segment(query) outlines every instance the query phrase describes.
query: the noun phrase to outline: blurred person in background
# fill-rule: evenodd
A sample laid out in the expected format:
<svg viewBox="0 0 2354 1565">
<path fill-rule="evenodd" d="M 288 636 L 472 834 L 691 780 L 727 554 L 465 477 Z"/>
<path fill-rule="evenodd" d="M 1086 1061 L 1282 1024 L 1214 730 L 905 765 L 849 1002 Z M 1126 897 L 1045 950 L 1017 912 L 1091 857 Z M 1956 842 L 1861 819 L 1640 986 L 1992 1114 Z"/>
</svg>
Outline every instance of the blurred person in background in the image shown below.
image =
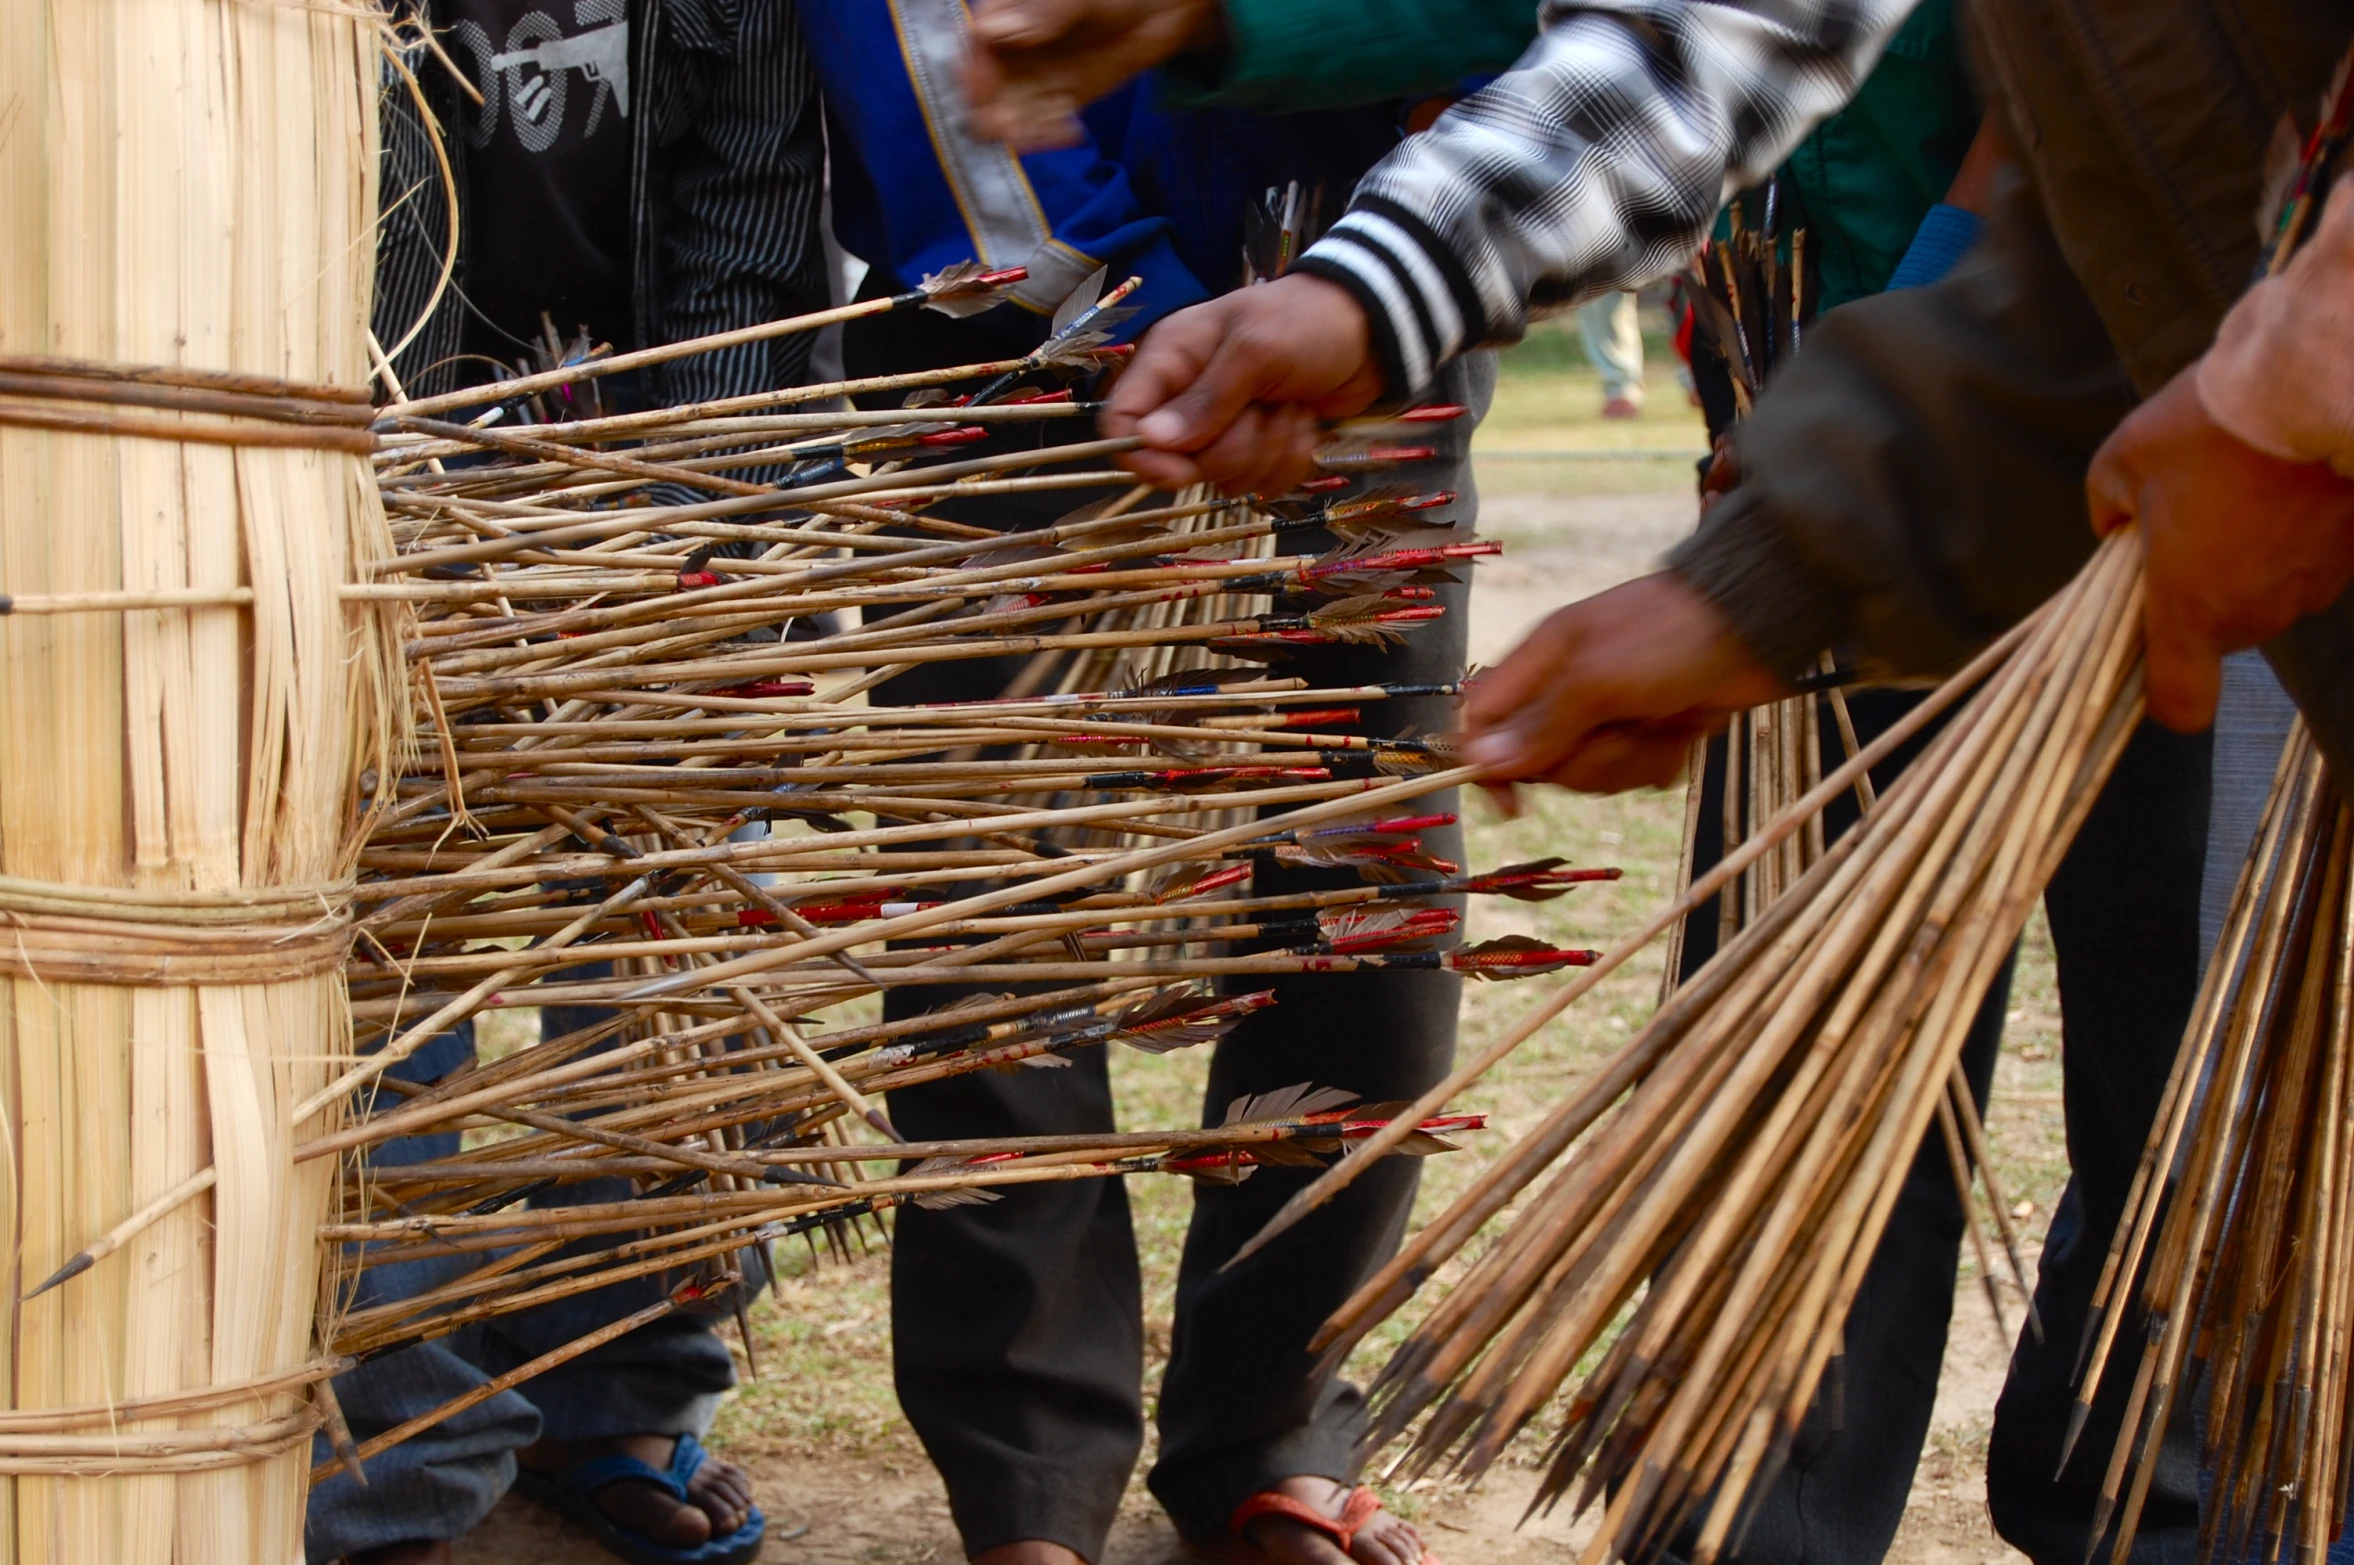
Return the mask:
<svg viewBox="0 0 2354 1565">
<path fill-rule="evenodd" d="M 1639 325 L 1637 294 L 1619 290 L 1588 301 L 1575 310 L 1580 339 L 1588 360 L 1599 374 L 1602 395 L 1601 416 L 1607 420 L 1632 420 L 1640 415 L 1645 396 L 1644 371 L 1644 347 Z"/>
</svg>

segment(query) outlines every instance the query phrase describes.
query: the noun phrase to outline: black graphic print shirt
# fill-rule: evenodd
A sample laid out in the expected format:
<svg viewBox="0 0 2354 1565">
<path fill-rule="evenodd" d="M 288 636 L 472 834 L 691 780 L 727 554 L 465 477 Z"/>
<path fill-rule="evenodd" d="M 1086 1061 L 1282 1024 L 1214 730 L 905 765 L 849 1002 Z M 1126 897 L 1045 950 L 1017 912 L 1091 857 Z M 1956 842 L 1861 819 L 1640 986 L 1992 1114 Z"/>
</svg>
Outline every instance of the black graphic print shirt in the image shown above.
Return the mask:
<svg viewBox="0 0 2354 1565">
<path fill-rule="evenodd" d="M 449 0 L 444 45 L 483 96 L 459 109 L 470 169 L 466 215 L 470 261 L 467 294 L 475 309 L 464 336 L 466 350 L 512 362 L 541 337 L 543 311 L 565 344 L 584 328 L 595 342 L 632 347 L 632 116 L 644 110 L 632 97 L 631 0 Z"/>
<path fill-rule="evenodd" d="M 581 325 L 619 316 L 591 332 L 619 347 L 674 342 L 823 308 L 828 282 L 819 221 L 825 154 L 817 89 L 790 0 L 625 0 L 630 45 L 625 120 L 620 80 L 591 81 L 582 67 L 538 71 L 515 61 L 497 72 L 495 119 L 467 100 L 451 73 L 414 33 L 381 79 L 383 205 L 373 326 L 409 396 L 437 395 L 494 376 L 461 352 L 469 330 L 501 345 L 486 351 L 511 362 L 522 348 L 481 328 L 471 302 L 479 296 L 510 317 L 515 334 L 537 337 L 539 312 L 546 309 L 567 341 Z M 590 260 L 619 261 L 629 271 L 626 299 L 614 299 L 588 274 L 589 313 L 562 306 L 557 292 L 581 286 L 582 240 L 557 244 L 547 206 L 526 209 L 505 169 L 482 166 L 499 155 L 489 131 L 525 158 L 510 101 L 575 138 L 586 132 L 603 83 L 613 88 L 592 130 L 606 177 L 593 187 L 625 226 L 591 226 Z M 804 378 L 814 336 L 794 333 L 658 365 L 645 390 L 658 401 L 696 401 L 797 384 Z M 496 59 L 522 15 L 537 8 L 572 43 L 565 52 L 611 54 L 595 11 L 582 18 L 569 0 L 391 0 L 397 15 L 431 21 L 441 47 L 477 82 L 491 74 L 476 48 L 453 37 L 456 22 L 471 17 Z M 564 113 L 555 118 L 556 78 L 535 91 L 533 76 L 560 78 Z M 454 236 L 446 155 L 461 211 Z M 438 145 L 428 123 L 450 128 Z M 455 278 L 443 284 L 454 243 Z"/>
</svg>

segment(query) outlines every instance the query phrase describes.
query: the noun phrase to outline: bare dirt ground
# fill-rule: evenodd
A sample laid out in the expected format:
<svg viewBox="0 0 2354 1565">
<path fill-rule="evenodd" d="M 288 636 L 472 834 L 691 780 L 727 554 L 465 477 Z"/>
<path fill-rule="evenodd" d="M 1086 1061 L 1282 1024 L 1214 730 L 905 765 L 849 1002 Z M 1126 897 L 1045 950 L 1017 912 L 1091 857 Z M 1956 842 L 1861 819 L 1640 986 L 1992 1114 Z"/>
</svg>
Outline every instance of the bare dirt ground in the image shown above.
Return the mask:
<svg viewBox="0 0 2354 1565">
<path fill-rule="evenodd" d="M 1507 552 L 1475 571 L 1470 655 L 1474 663 L 1492 663 L 1511 650 L 1533 626 L 1552 610 L 1653 569 L 1666 550 L 1691 530 L 1696 509 L 1688 492 L 1584 495 L 1537 492 L 1482 493 L 1481 534 L 1503 540 Z"/>
<path fill-rule="evenodd" d="M 790 1565 L 948 1565 L 962 1558 L 939 1479 L 912 1446 L 855 1460 L 808 1455 L 750 1456 L 748 1463 L 773 1522 L 810 1526 L 805 1537 L 769 1546 L 763 1557 Z M 1889 1556 L 1891 1565 L 2015 1565 L 2024 1559 L 1993 1534 L 1983 1505 L 1981 1476 L 1987 1429 L 2009 1351 L 1985 1318 L 1983 1298 L 1969 1283 L 1958 1299 L 1935 1418 L 1902 1527 Z M 1551 1513 L 1520 1524 L 1538 1480 L 1534 1470 L 1508 1467 L 1475 1488 L 1409 1497 L 1430 1548 L 1450 1565 L 1533 1565 L 1574 1560 L 1591 1535 L 1591 1519 Z M 596 1544 L 529 1503 L 512 1497 L 458 1549 L 459 1565 L 573 1565 L 607 1558 Z M 1129 1496 L 1103 1565 L 1173 1565 L 1190 1558 L 1141 1487 Z"/>
<path fill-rule="evenodd" d="M 853 1263 L 802 1269 L 755 1309 L 755 1334 L 765 1375 L 730 1400 L 712 1444 L 752 1469 L 773 1526 L 807 1525 L 797 1541 L 772 1543 L 764 1557 L 788 1565 L 905 1565 L 962 1558 L 941 1486 L 890 1400 L 885 1256 L 879 1249 Z M 1508 554 L 1479 571 L 1472 619 L 1473 659 L 1493 662 L 1548 610 L 1646 570 L 1692 523 L 1688 468 L 1654 463 L 1615 494 L 1595 493 L 1593 463 L 1568 473 L 1483 463 L 1483 532 L 1505 539 Z M 1473 938 L 1515 931 L 1605 945 L 1671 888 L 1681 817 L 1680 797 L 1653 795 L 1606 801 L 1549 799 L 1518 822 L 1473 821 L 1473 860 L 1488 865 L 1550 852 L 1627 867 L 1627 879 L 1584 900 L 1479 910 Z M 1988 1427 L 2007 1358 L 1974 1271 L 1964 1264 L 1932 1433 L 1891 1558 L 1898 1565 L 2008 1565 L 2021 1559 L 1995 1537 L 1984 1513 L 1982 1467 Z M 2058 1112 L 2057 1021 L 2049 946 L 2038 921 L 2030 930 L 1989 1124 L 2009 1200 L 2036 1238 L 2066 1176 Z M 1656 992 L 1657 968 L 1634 964 L 1534 1042 L 1473 1096 L 1497 1131 L 1455 1157 L 1431 1160 L 1422 1208 L 1426 1217 L 1561 1092 L 1564 1082 L 1641 1024 Z M 1538 1476 L 1527 1467 L 1500 1467 L 1476 1491 L 1417 1486 L 1390 1501 L 1416 1520 L 1447 1565 L 1518 1565 L 1574 1559 L 1592 1524 L 1557 1514 L 1520 1523 Z M 605 1559 L 601 1549 L 512 1497 L 457 1553 L 462 1565 L 561 1565 Z M 1166 1318 L 1187 1198 L 1176 1181 L 1138 1181 L 1130 1183 L 1146 1270 L 1151 1385 L 1166 1350 Z M 1122 1055 L 1114 1067 L 1126 1124 L 1166 1123 L 1195 1112 L 1202 1061 Z M 1177 1541 L 1139 1482 L 1133 1483 L 1104 1565 L 1156 1565 L 1180 1556 Z M 1506 986 L 1477 986 L 1464 1023 L 1467 1044 L 1502 1025 L 1527 1004 Z M 1369 1343 L 1360 1372 L 1395 1336 Z"/>
</svg>

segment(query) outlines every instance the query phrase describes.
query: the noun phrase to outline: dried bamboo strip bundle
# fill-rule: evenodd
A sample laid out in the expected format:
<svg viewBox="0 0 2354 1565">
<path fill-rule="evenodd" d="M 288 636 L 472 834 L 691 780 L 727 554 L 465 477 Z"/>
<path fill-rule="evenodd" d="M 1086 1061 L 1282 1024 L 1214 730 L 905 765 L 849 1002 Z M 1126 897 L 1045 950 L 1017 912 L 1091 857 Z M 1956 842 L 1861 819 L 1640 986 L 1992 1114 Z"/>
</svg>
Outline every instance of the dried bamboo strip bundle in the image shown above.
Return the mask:
<svg viewBox="0 0 2354 1565">
<path fill-rule="evenodd" d="M 1589 1558 L 1648 1555 L 1670 1544 L 1705 1561 L 1736 1545 L 1745 1501 L 1771 1479 L 1838 1343 L 1842 1320 L 1917 1146 L 1952 1107 L 1956 1058 L 1973 1009 L 2139 717 L 2139 540 L 2122 533 L 2003 650 L 1963 676 L 1986 681 L 1894 788 L 1665 1004 L 1652 1023 L 1337 1313 L 1324 1338 L 1337 1351 L 1359 1340 L 1524 1192 L 1528 1202 L 1411 1333 L 1377 1380 L 1372 1446 L 1412 1433 L 1400 1468 L 1483 1471 L 1598 1348 L 1609 1344 L 1568 1399 L 1538 1502 L 1608 1499 Z M 1707 896 L 1792 836 L 1885 744 L 1910 732 L 1902 723 L 1688 890 L 1683 905 Z"/>
<path fill-rule="evenodd" d="M 314 1386 L 327 1374 L 313 1321 L 333 1166 L 296 1162 L 295 1145 L 331 1130 L 337 1111 L 305 1104 L 351 1050 L 341 982 L 362 767 L 387 774 L 402 729 L 398 605 L 345 604 L 341 592 L 392 546 L 368 466 L 365 338 L 374 216 L 376 35 L 360 8 L 221 0 L 155 0 L 141 6 L 13 0 L 0 5 L 0 247 L 0 580 L 15 596 L 83 599 L 82 612 L 0 620 L 0 1074 L 11 1156 L 4 1175 L 15 1294 L 98 1233 L 206 1170 L 209 1192 L 175 1205 L 64 1293 L 12 1307 L 0 1455 L 0 1559 L 299 1561 Z"/>
</svg>

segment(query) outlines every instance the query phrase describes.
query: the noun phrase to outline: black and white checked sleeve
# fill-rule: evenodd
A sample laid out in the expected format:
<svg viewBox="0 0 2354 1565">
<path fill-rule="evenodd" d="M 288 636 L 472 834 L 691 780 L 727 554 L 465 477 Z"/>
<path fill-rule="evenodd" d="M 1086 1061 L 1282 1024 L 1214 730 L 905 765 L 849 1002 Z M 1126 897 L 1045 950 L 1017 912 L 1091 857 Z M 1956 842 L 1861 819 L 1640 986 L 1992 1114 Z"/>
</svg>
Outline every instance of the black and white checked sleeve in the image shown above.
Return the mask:
<svg viewBox="0 0 2354 1565">
<path fill-rule="evenodd" d="M 1361 181 L 1348 213 L 1297 265 L 1348 289 L 1366 310 L 1391 394 L 1404 398 L 1427 388 L 1439 364 L 1466 348 L 1517 341 L 1531 317 L 1658 278 L 1688 261 L 1727 194 L 1763 178 L 1813 125 L 1850 99 L 1916 0 L 1545 0 L 1540 36 L 1514 68 L 1390 154 Z"/>
</svg>

